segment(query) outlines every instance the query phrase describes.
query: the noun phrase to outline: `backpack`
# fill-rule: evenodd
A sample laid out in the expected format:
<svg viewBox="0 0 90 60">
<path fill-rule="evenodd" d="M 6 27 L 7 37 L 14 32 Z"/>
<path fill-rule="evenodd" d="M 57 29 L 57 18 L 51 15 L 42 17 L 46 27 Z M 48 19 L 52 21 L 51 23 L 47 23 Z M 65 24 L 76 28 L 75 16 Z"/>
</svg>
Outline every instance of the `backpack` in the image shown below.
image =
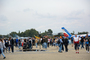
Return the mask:
<svg viewBox="0 0 90 60">
<path fill-rule="evenodd" d="M 59 38 L 57 42 L 59 45 L 61 43 Z"/>
<path fill-rule="evenodd" d="M 90 44 L 88 43 L 90 42 L 86 42 L 86 45 Z"/>
</svg>

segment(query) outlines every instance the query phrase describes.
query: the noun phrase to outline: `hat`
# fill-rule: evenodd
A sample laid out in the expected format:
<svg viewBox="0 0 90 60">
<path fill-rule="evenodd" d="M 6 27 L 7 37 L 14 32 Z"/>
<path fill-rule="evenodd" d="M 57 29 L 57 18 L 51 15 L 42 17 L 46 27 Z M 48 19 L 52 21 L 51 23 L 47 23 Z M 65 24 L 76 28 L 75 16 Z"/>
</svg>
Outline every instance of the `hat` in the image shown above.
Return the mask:
<svg viewBox="0 0 90 60">
<path fill-rule="evenodd" d="M 62 36 L 59 37 L 62 38 Z"/>
</svg>

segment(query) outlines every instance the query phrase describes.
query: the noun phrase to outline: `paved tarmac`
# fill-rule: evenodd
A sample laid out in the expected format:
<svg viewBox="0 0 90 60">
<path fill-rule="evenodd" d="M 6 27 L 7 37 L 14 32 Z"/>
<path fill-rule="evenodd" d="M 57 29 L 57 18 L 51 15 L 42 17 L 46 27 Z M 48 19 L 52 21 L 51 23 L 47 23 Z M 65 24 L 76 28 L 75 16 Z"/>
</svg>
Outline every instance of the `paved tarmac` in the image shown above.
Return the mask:
<svg viewBox="0 0 90 60">
<path fill-rule="evenodd" d="M 13 53 L 5 53 L 6 59 L 4 60 L 90 60 L 90 53 L 87 53 L 85 49 L 86 48 L 82 49 L 80 47 L 80 53 L 78 54 L 75 53 L 74 47 L 70 47 L 72 46 L 70 45 L 68 46 L 69 50 L 68 52 L 63 51 L 63 53 L 59 53 L 57 48 L 55 47 L 50 46 L 50 47 L 46 49 L 48 50 L 43 49 L 42 47 L 41 50 L 45 50 L 46 51 L 27 51 L 25 52 L 21 51 L 20 52 L 18 48 L 15 48 L 15 52 Z M 3 60 L 3 56 L 1 54 L 0 59 L 1 60 Z M 35 45 L 33 48 L 34 49 L 36 49 Z M 36 48 L 39 49 L 39 48 L 40 47 Z"/>
</svg>

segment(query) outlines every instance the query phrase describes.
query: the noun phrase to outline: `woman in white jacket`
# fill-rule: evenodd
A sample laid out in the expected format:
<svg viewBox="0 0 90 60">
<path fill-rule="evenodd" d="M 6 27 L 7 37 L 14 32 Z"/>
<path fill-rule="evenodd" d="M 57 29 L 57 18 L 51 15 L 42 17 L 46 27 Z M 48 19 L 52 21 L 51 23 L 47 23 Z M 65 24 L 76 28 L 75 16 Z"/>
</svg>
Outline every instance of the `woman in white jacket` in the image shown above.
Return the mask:
<svg viewBox="0 0 90 60">
<path fill-rule="evenodd" d="M 75 47 L 76 53 L 79 53 L 79 37 L 76 36 L 78 35 L 75 35 L 74 40 Z"/>
<path fill-rule="evenodd" d="M 3 52 L 3 47 L 6 48 L 1 38 L 0 41 L 0 48 L 1 52 L 0 57 L 1 55 L 2 54 L 4 58 L 2 59 L 5 59 L 6 58 Z"/>
</svg>

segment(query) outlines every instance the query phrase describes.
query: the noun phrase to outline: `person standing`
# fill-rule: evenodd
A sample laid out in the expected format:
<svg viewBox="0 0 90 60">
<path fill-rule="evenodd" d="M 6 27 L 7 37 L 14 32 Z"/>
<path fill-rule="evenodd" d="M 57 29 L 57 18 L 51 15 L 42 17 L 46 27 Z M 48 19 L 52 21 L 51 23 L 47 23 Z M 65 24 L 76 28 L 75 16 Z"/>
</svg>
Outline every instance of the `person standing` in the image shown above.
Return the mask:
<svg viewBox="0 0 90 60">
<path fill-rule="evenodd" d="M 48 37 L 48 41 L 47 45 L 49 48 L 50 43 L 50 39 Z"/>
<path fill-rule="evenodd" d="M 71 42 L 73 48 L 73 42 L 74 38 L 72 37 L 71 38 Z"/>
<path fill-rule="evenodd" d="M 23 51 L 26 51 L 27 47 L 26 39 L 24 39 L 23 46 Z"/>
<path fill-rule="evenodd" d="M 29 42 L 29 48 L 32 49 L 32 39 L 30 37 Z"/>
<path fill-rule="evenodd" d="M 58 43 L 58 38 L 55 39 L 56 47 L 58 50 L 58 45 L 57 41 Z"/>
<path fill-rule="evenodd" d="M 42 47 L 43 49 L 44 47 L 44 42 L 45 38 L 43 37 L 41 41 Z"/>
<path fill-rule="evenodd" d="M 58 52 L 62 53 L 62 50 L 61 52 L 62 48 L 62 44 L 63 42 L 61 36 L 60 39 L 58 41 L 59 51 Z"/>
<path fill-rule="evenodd" d="M 51 38 L 50 41 L 50 45 L 53 46 L 53 38 Z"/>
<path fill-rule="evenodd" d="M 18 45 L 18 37 L 16 40 L 16 48 Z"/>
<path fill-rule="evenodd" d="M 88 36 L 88 33 L 85 38 L 85 39 L 86 51 L 87 52 L 89 53 L 89 49 L 90 39 Z"/>
<path fill-rule="evenodd" d="M 47 49 L 47 41 L 48 43 L 47 35 L 44 40 L 44 48 Z"/>
<path fill-rule="evenodd" d="M 74 41 L 76 53 L 79 53 L 79 39 L 75 33 Z"/>
<path fill-rule="evenodd" d="M 29 40 L 30 38 L 26 39 L 23 40 L 25 40 L 22 45 L 25 43 L 28 45 L 27 46 L 26 48 L 29 49 L 30 48 L 30 44 Z M 26 41 L 27 42 L 25 42 L 25 41 Z"/>
<path fill-rule="evenodd" d="M 35 38 L 32 37 L 32 46 L 36 45 L 35 44 Z"/>
<path fill-rule="evenodd" d="M 11 43 L 10 40 L 11 40 L 10 36 L 8 42 L 8 48 L 10 54 Z"/>
<path fill-rule="evenodd" d="M 81 41 L 81 37 L 79 35 L 79 46 L 80 48 Z"/>
<path fill-rule="evenodd" d="M 10 41 L 12 53 L 14 52 L 14 40 L 12 38 Z"/>
<path fill-rule="evenodd" d="M 21 39 L 21 43 L 23 47 L 24 39 Z"/>
<path fill-rule="evenodd" d="M 53 40 L 53 45 L 55 48 L 55 37 Z"/>
<path fill-rule="evenodd" d="M 19 39 L 18 44 L 19 44 L 18 48 L 20 49 L 21 47 L 21 39 Z"/>
<path fill-rule="evenodd" d="M 38 39 L 35 38 L 35 43 L 37 49 L 37 47 Z"/>
<path fill-rule="evenodd" d="M 64 42 L 64 37 L 62 37 L 62 42 L 63 40 L 62 45 L 62 49 L 64 52 L 64 46 L 63 48 Z"/>
<path fill-rule="evenodd" d="M 83 45 L 84 43 L 84 37 L 82 35 L 81 40 L 81 49 L 85 47 Z"/>
<path fill-rule="evenodd" d="M 7 38 L 5 44 L 6 48 L 6 52 L 7 54 L 8 44 L 8 40 Z"/>
<path fill-rule="evenodd" d="M 1 55 L 2 54 L 4 58 L 2 59 L 5 59 L 6 58 L 3 52 L 3 47 L 6 48 L 1 38 L 0 41 L 0 48 L 1 52 L 0 57 Z"/>
<path fill-rule="evenodd" d="M 68 40 L 66 36 L 64 40 L 65 51 L 68 52 Z"/>
</svg>

